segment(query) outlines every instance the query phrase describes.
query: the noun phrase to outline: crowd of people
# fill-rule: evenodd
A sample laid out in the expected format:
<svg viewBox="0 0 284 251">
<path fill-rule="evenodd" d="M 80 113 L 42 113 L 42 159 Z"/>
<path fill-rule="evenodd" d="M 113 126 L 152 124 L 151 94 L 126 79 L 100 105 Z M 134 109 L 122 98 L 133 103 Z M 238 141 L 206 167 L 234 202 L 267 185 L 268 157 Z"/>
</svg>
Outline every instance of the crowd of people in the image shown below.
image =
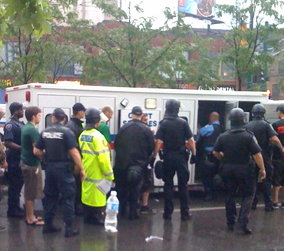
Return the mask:
<svg viewBox="0 0 284 251">
<path fill-rule="evenodd" d="M 228 230 L 232 232 L 235 228 L 245 234 L 252 234 L 251 229 L 247 226 L 251 209 L 256 209 L 258 200 L 256 194 L 257 182 L 261 180 L 266 212 L 279 208 L 278 197 L 280 187 L 284 185 L 283 165 L 284 147 L 284 104 L 277 108 L 278 121 L 271 125 L 264 119 L 265 109 L 261 104 L 256 104 L 252 110 L 253 120 L 246 125 L 244 111 L 240 108 L 233 108 L 230 113 L 231 129 L 224 132 L 219 121 L 219 114 L 213 111 L 209 116 L 209 124 L 198 130 L 198 141 L 195 142 L 193 134 L 186 119 L 179 117 L 180 101 L 170 98 L 166 103 L 164 116 L 156 132 L 150 129 L 147 116 L 139 106 L 134 106 L 131 111 L 131 120 L 122 126 L 113 140 L 108 123 L 114 115 L 113 107 L 105 106 L 100 109 L 94 108 L 85 108 L 83 104 L 77 102 L 72 108 L 73 114 L 68 122 L 66 113 L 60 108 L 54 109 L 51 118 L 52 125 L 39 132 L 35 126 L 41 122 L 41 108 L 32 106 L 25 109 L 21 103 L 13 102 L 9 108 L 12 117 L 4 125 L 4 144 L 7 150 L 5 155 L 4 147 L 0 142 L 0 167 L 7 169 L 6 176 L 8 183 L 8 204 L 7 217 L 25 218 L 26 225 L 41 226 L 43 234 L 61 231 L 61 227 L 54 224 L 54 217 L 59 201 L 63 207 L 64 236 L 69 237 L 79 234 L 79 230 L 72 225 L 75 215 L 82 215 L 84 224 L 103 225 L 106 200 L 114 179 L 118 198 L 120 202 L 119 217 L 126 217 L 132 220 L 139 218 L 141 214 L 153 214 L 157 211 L 149 206 L 149 195 L 153 187 L 153 170 L 156 163 L 160 162 L 155 169 L 164 182 L 164 205 L 163 220 L 171 220 L 174 209 L 174 177 L 177 173 L 180 207 L 180 217 L 182 221 L 189 221 L 192 217 L 189 205 L 188 183 L 190 176 L 188 163 L 195 164 L 201 175 L 205 193 L 204 201 L 214 200 L 214 178 L 221 173 L 226 189 L 226 213 Z M 35 215 L 34 205 L 36 199 L 42 199 L 44 211 L 44 218 Z M 238 215 L 234 198 L 238 192 L 242 197 L 241 209 Z M 111 143 L 114 139 L 115 155 L 114 166 L 111 165 Z M 24 209 L 20 207 L 20 194 L 24 184 Z M 45 169 L 45 180 L 43 189 L 42 170 Z M 25 115 L 27 121 L 26 125 L 20 120 Z M 284 193 L 281 207 L 284 207 Z M 270 189 L 273 185 L 273 195 Z M 6 230 L 1 225 L 0 230 Z M 85 126 L 82 122 L 85 117 Z M 158 154 L 160 160 L 156 161 Z"/>
</svg>

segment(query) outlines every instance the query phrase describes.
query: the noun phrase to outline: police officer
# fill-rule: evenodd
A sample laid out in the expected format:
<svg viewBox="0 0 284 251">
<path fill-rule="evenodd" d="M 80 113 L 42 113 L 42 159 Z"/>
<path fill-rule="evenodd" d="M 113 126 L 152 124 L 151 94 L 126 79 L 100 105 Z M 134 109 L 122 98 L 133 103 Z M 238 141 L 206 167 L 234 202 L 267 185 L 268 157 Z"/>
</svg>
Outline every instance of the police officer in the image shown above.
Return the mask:
<svg viewBox="0 0 284 251">
<path fill-rule="evenodd" d="M 69 237 L 80 233 L 79 231 L 72 228 L 72 224 L 74 216 L 75 184 L 75 180 L 72 171 L 68 167 L 68 155 L 70 155 L 80 170 L 81 180 L 85 179 L 85 174 L 78 149 L 77 141 L 73 133 L 63 125 L 66 115 L 61 108 L 56 108 L 53 112 L 51 117 L 52 125 L 41 132 L 40 136 L 35 146 L 34 154 L 40 158 L 42 158 L 43 152 L 45 149 L 45 155 L 47 163 L 45 171 L 45 185 L 44 189 L 45 199 L 44 208 L 45 212 L 44 216 L 45 224 L 43 228 L 43 233 L 48 233 L 61 231 L 61 228 L 54 225 L 53 222 L 54 213 L 57 206 L 59 192 L 61 195 L 64 209 L 63 218 L 65 225 L 65 237 Z"/>
<path fill-rule="evenodd" d="M 6 154 L 6 159 L 8 164 L 8 168 L 7 177 L 9 186 L 8 189 L 8 204 L 7 217 L 24 217 L 24 211 L 20 208 L 19 203 L 20 194 L 23 184 L 23 178 L 21 169 L 20 165 L 21 145 L 21 129 L 24 125 L 24 123 L 18 120 L 23 117 L 24 113 L 23 109 L 23 105 L 17 102 L 13 102 L 9 107 L 11 117 L 4 127 L 4 137 L 5 145 L 7 149 Z"/>
<path fill-rule="evenodd" d="M 106 204 L 106 194 L 97 188 L 97 185 L 105 179 L 111 182 L 114 178 L 113 171 L 111 166 L 110 157 L 110 152 L 108 147 L 108 143 L 105 138 L 97 129 L 100 124 L 100 111 L 95 108 L 88 108 L 86 111 L 86 124 L 85 129 L 79 137 L 79 143 L 82 155 L 82 160 L 86 175 L 86 179 L 82 183 L 82 201 L 84 205 L 84 223 L 99 225 L 103 225 L 104 221 L 102 215 L 103 210 Z"/>
<path fill-rule="evenodd" d="M 283 147 L 277 136 L 277 134 L 270 124 L 264 120 L 264 116 L 266 111 L 262 104 L 257 104 L 253 106 L 252 111 L 253 120 L 246 125 L 247 129 L 253 132 L 262 150 L 262 157 L 263 157 L 266 174 L 266 178 L 261 182 L 265 205 L 265 210 L 269 212 L 274 210 L 273 205 L 271 190 L 272 180 L 273 167 L 271 159 L 271 143 L 275 145 L 283 152 Z M 257 193 L 255 195 L 253 202 L 252 209 L 256 209 L 257 204 L 258 200 Z M 258 176 L 256 173 L 256 177 Z"/>
<path fill-rule="evenodd" d="M 223 159 L 223 172 L 225 184 L 227 189 L 226 202 L 225 201 L 228 230 L 233 231 L 237 216 L 236 205 L 234 199 L 238 190 L 242 197 L 241 209 L 240 210 L 237 225 L 238 230 L 245 234 L 250 234 L 252 233 L 251 229 L 247 226 L 251 209 L 251 205 L 255 191 L 255 171 L 254 166 L 250 164 L 252 155 L 260 170 L 260 178 L 265 179 L 265 171 L 260 147 L 252 132 L 248 131 L 244 126 L 244 111 L 240 108 L 233 108 L 230 113 L 229 118 L 231 122 L 231 129 L 220 135 L 214 147 L 213 153 L 219 160 Z"/>
<path fill-rule="evenodd" d="M 82 103 L 75 103 L 72 108 L 73 114 L 70 119 L 66 124 L 66 127 L 70 129 L 74 134 L 77 140 L 82 132 L 83 132 L 83 123 L 85 123 L 81 120 L 84 118 L 86 109 Z M 74 171 L 74 175 L 76 183 L 76 187 L 75 208 L 75 214 L 78 215 L 82 215 L 83 213 L 81 198 L 81 179 L 77 169 L 74 163 L 70 163 Z"/>
<path fill-rule="evenodd" d="M 218 170 L 219 161 L 216 159 L 212 153 L 214 145 L 219 135 L 221 134 L 222 130 L 219 120 L 219 115 L 216 111 L 209 114 L 209 124 L 199 129 L 198 133 L 199 135 L 199 139 L 197 143 L 197 166 L 201 173 L 201 176 L 206 196 L 205 196 L 204 200 L 209 201 L 213 199 L 213 177 L 217 174 Z"/>
<path fill-rule="evenodd" d="M 196 158 L 195 154 L 195 144 L 192 132 L 186 120 L 179 117 L 178 116 L 180 105 L 180 101 L 172 99 L 166 101 L 166 109 L 164 117 L 159 126 L 156 136 L 156 143 L 155 150 L 152 157 L 155 159 L 163 141 L 164 144 L 163 150 L 164 160 L 164 173 L 163 177 L 164 185 L 164 211 L 163 218 L 166 220 L 170 220 L 174 209 L 173 198 L 173 177 L 177 171 L 179 193 L 180 197 L 180 211 L 182 220 L 189 220 L 192 216 L 189 209 L 189 197 L 187 183 L 189 179 L 188 158 L 188 152 L 185 143 L 185 139 L 188 139 L 189 148 L 192 154 L 191 160 L 191 164 L 195 163 Z"/>
<path fill-rule="evenodd" d="M 133 107 L 131 112 L 132 120 L 120 128 L 114 142 L 115 153 L 116 151 L 114 170 L 117 194 L 120 204 L 119 213 L 123 217 L 126 213 L 128 199 L 129 197 L 129 219 L 133 220 L 139 217 L 137 210 L 137 204 L 141 186 L 143 169 L 146 169 L 152 153 L 154 149 L 154 140 L 153 135 L 149 127 L 141 121 L 142 113 L 143 113 L 140 106 Z"/>
</svg>

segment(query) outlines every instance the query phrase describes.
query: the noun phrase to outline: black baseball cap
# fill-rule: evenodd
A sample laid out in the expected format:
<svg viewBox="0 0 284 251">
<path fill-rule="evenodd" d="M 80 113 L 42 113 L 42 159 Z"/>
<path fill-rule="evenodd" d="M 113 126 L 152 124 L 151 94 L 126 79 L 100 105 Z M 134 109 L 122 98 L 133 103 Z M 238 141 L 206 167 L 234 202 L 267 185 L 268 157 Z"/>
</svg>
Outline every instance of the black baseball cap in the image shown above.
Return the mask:
<svg viewBox="0 0 284 251">
<path fill-rule="evenodd" d="M 276 111 L 279 111 L 284 114 L 284 104 L 280 104 L 276 109 Z"/>
<path fill-rule="evenodd" d="M 9 108 L 11 115 L 13 115 L 15 111 L 22 109 L 24 109 L 23 104 L 22 104 L 18 102 L 13 102 L 9 107 Z"/>
<path fill-rule="evenodd" d="M 131 113 L 135 115 L 142 115 L 143 111 L 142 113 L 142 108 L 138 106 L 134 106 L 136 107 L 133 107 Z"/>
<path fill-rule="evenodd" d="M 66 117 L 66 115 L 64 111 L 60 108 L 56 108 L 56 110 L 55 108 L 52 114 L 52 116 L 53 116 L 57 119 L 61 121 Z"/>
<path fill-rule="evenodd" d="M 75 104 L 74 105 L 72 109 L 74 110 L 72 111 L 86 111 L 86 109 L 82 103 L 77 103 Z"/>
</svg>

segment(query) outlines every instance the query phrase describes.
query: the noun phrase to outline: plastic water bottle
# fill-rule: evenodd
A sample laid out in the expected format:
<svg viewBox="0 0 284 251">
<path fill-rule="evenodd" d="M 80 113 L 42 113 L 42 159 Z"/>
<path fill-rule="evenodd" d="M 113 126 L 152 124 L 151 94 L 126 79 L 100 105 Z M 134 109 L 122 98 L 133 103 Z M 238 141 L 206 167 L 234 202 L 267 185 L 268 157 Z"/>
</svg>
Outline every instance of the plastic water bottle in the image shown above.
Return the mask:
<svg viewBox="0 0 284 251">
<path fill-rule="evenodd" d="M 111 196 L 108 198 L 106 206 L 106 211 L 105 224 L 104 224 L 106 232 L 117 232 L 117 217 L 119 206 L 119 201 L 116 195 L 117 195 L 117 192 L 115 191 L 111 191 Z"/>
</svg>

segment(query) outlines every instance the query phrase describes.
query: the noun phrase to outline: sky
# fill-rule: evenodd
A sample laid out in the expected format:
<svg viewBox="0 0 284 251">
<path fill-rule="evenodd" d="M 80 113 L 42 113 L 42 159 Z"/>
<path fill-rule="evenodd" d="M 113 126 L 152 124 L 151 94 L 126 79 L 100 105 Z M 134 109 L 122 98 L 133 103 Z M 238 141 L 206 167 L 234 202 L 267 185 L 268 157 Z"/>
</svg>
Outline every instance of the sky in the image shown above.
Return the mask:
<svg viewBox="0 0 284 251">
<path fill-rule="evenodd" d="M 129 1 L 133 7 L 138 4 L 144 10 L 143 17 L 156 17 L 156 28 L 157 28 L 163 25 L 163 11 L 167 6 L 173 11 L 177 12 L 178 8 L 178 0 L 118 0 L 118 5 L 122 4 L 122 9 L 128 13 Z M 206 28 L 209 23 L 203 20 L 198 20 L 192 17 L 186 17 L 186 23 L 190 24 L 195 28 Z M 230 20 L 228 16 L 221 20 L 225 24 L 217 24 L 211 25 L 211 29 L 231 29 L 230 24 Z M 234 4 L 238 1 L 241 4 L 242 0 L 216 0 L 216 4 Z M 272 22 L 269 18 L 267 21 Z M 195 1 L 193 0 L 185 0 L 188 1 Z M 135 14 L 135 11 L 131 12 Z M 218 19 L 217 17 L 214 19 Z"/>
<path fill-rule="evenodd" d="M 178 7 L 178 0 L 118 0 L 118 5 L 122 4 L 122 8 L 124 11 L 128 11 L 129 2 L 131 1 L 131 6 L 134 6 L 138 4 L 144 11 L 143 17 L 144 16 L 151 17 L 155 17 L 157 21 L 157 26 L 162 25 L 163 23 L 162 16 L 163 18 L 163 11 L 167 7 L 169 7 L 172 11 L 176 11 L 177 13 Z M 206 28 L 207 26 L 207 22 L 190 17 L 186 17 L 186 22 L 190 23 L 193 27 L 198 28 Z M 235 0 L 216 0 L 217 5 L 218 4 L 231 4 L 229 3 L 235 4 Z M 228 26 L 223 24 L 224 25 L 212 25 L 211 29 L 226 29 L 230 28 Z M 226 20 L 221 20 L 224 21 Z"/>
</svg>

